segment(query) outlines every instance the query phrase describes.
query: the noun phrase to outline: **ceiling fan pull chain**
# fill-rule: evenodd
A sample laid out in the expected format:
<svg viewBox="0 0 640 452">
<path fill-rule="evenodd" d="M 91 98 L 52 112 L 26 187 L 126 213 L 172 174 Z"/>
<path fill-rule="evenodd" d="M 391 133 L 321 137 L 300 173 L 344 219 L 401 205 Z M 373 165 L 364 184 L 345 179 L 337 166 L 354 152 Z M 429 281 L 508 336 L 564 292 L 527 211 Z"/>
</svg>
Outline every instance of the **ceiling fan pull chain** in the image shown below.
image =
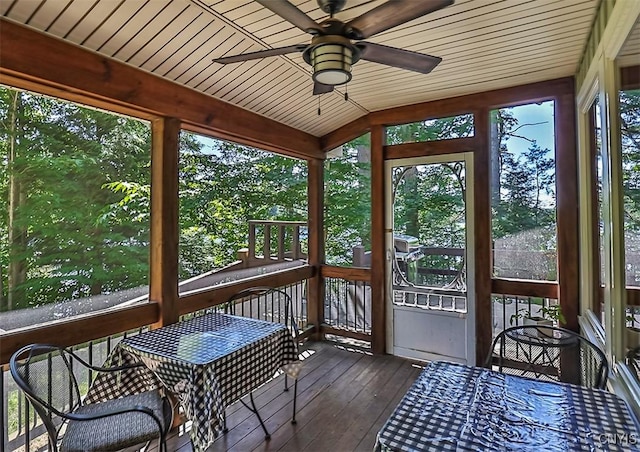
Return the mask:
<svg viewBox="0 0 640 452">
<path fill-rule="evenodd" d="M 345 88 L 344 99 L 346 101 L 348 101 L 349 98 L 348 93 L 348 84 L 345 84 Z"/>
<path fill-rule="evenodd" d="M 317 113 L 319 117 L 321 115 L 320 100 L 321 96 L 319 94 L 318 99 L 318 108 Z"/>
</svg>

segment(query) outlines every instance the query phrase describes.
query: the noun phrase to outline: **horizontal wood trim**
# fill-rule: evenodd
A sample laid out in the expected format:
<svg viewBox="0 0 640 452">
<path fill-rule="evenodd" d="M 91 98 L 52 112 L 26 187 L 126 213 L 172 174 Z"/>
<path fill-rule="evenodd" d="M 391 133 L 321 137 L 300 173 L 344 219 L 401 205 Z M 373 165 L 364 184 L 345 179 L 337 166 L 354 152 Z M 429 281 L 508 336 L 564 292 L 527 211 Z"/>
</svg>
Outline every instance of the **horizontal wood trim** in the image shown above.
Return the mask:
<svg viewBox="0 0 640 452">
<path fill-rule="evenodd" d="M 454 138 L 456 139 L 408 143 L 384 146 L 383 153 L 385 160 L 407 158 L 440 155 L 461 153 L 473 151 L 479 148 L 478 140 L 474 137 L 467 137 L 463 138 Z"/>
<path fill-rule="evenodd" d="M 107 310 L 103 312 L 85 314 L 69 319 L 55 321 L 47 324 L 36 325 L 6 332 L 0 335 L 0 364 L 6 364 L 14 352 L 25 345 L 33 343 L 44 343 L 62 346 L 71 346 L 138 328 L 157 322 L 160 312 L 158 304 L 152 302 L 139 305 Z"/>
<path fill-rule="evenodd" d="M 4 69 L 0 58 L 0 83 L 4 85 L 24 90 L 42 94 L 80 104 L 94 107 L 144 120 L 150 121 L 160 116 L 150 112 L 114 101 L 88 95 L 52 82 L 37 81 L 25 77 L 27 75 L 7 73 Z M 4 53 L 4 47 L 0 50 Z M 3 25 L 0 20 L 0 25 Z"/>
<path fill-rule="evenodd" d="M 640 306 L 640 287 L 626 287 L 626 301 L 627 305 Z M 597 290 L 597 301 L 598 305 L 604 302 L 604 287 L 600 286 Z"/>
<path fill-rule="evenodd" d="M 94 313 L 89 313 L 69 319 L 17 329 L 0 334 L 0 365 L 8 363 L 12 354 L 22 346 L 32 343 L 49 343 L 62 346 L 71 346 L 153 324 L 158 321 L 160 312 L 158 303 L 151 302 L 143 304 Z M 213 289 L 197 293 L 183 295 L 179 302 L 180 315 L 192 312 L 219 304 L 238 291 L 258 285 L 278 287 L 311 278 L 315 272 L 312 266 L 305 266 L 218 286 Z M 213 304 L 210 300 L 217 300 Z"/>
<path fill-rule="evenodd" d="M 218 285 L 207 289 L 194 291 L 181 294 L 178 305 L 179 315 L 182 315 L 211 307 L 223 303 L 234 294 L 240 291 L 251 287 L 258 286 L 280 287 L 307 279 L 311 278 L 315 276 L 316 270 L 311 266 L 306 265 L 292 269 L 284 270 L 241 280 Z"/>
<path fill-rule="evenodd" d="M 547 81 L 468 95 L 421 103 L 373 112 L 333 131 L 320 138 L 321 149 L 326 152 L 361 135 L 370 130 L 372 125 L 391 125 L 404 124 L 429 119 L 446 117 L 471 113 L 480 110 L 506 107 L 553 99 L 562 95 L 573 93 L 573 79 L 568 77 Z M 424 143 L 409 143 L 405 144 L 385 146 L 385 159 L 410 157 L 441 153 L 454 152 L 447 148 L 447 144 L 431 144 L 433 151 L 429 151 L 425 154 L 419 154 L 425 150 L 417 146 Z M 468 143 L 472 150 L 477 148 L 477 137 L 469 138 L 474 141 Z M 391 146 L 405 146 L 396 150 L 390 150 Z M 437 146 L 444 146 L 440 151 Z M 455 140 L 441 140 L 442 142 Z"/>
<path fill-rule="evenodd" d="M 441 256 L 439 255 L 454 256 L 465 256 L 465 249 L 461 248 L 455 248 L 433 247 L 422 247 L 421 250 L 426 255 L 434 255 Z"/>
<path fill-rule="evenodd" d="M 363 267 L 345 267 L 329 266 L 323 265 L 321 268 L 321 276 L 325 277 L 338 278 L 350 281 L 371 281 L 371 269 Z"/>
<path fill-rule="evenodd" d="M 351 331 L 334 328 L 323 324 L 321 327 L 321 331 L 323 335 L 329 334 L 344 337 L 350 338 L 358 340 L 370 342 L 372 338 L 371 334 L 359 332 L 355 332 Z"/>
<path fill-rule="evenodd" d="M 506 107 L 547 100 L 555 98 L 563 94 L 571 94 L 573 87 L 572 77 L 567 77 L 542 82 L 495 90 L 463 96 L 404 106 L 376 112 L 369 113 L 369 121 L 371 125 L 393 125 L 409 123 L 429 119 L 447 117 L 469 113 L 480 109 Z"/>
<path fill-rule="evenodd" d="M 500 279 L 494 278 L 492 281 L 492 287 L 491 289 L 493 294 L 499 294 L 521 296 L 527 296 L 549 298 L 554 299 L 558 299 L 558 284 L 554 282 L 549 282 L 527 281 L 507 279 Z"/>
<path fill-rule="evenodd" d="M 369 131 L 370 127 L 368 115 L 365 115 L 347 124 L 320 138 L 320 146 L 322 151 L 327 152 L 341 145 L 361 136 Z"/>
<path fill-rule="evenodd" d="M 457 270 L 445 269 L 432 269 L 420 267 L 417 269 L 417 273 L 421 275 L 432 275 L 453 276 L 457 276 L 461 272 Z"/>
<path fill-rule="evenodd" d="M 620 68 L 620 78 L 621 90 L 640 89 L 640 66 L 631 66 L 627 67 Z"/>
<path fill-rule="evenodd" d="M 14 84 L 23 78 L 26 84 L 18 86 L 103 108 L 114 110 L 114 103 L 130 111 L 138 111 L 147 118 L 151 115 L 181 118 L 184 129 L 273 151 L 306 158 L 323 158 L 319 138 L 254 113 L 84 49 L 38 32 L 4 19 L 0 19 L 0 41 L 2 45 L 2 57 L 0 61 L 0 83 Z"/>
</svg>

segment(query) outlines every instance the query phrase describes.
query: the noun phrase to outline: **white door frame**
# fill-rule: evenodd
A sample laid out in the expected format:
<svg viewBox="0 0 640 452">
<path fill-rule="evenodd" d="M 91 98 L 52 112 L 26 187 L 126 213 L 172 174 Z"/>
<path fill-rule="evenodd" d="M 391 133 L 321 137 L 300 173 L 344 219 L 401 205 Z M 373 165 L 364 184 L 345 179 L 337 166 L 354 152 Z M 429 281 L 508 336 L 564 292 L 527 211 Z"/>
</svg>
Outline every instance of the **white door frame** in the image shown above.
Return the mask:
<svg viewBox="0 0 640 452">
<path fill-rule="evenodd" d="M 423 165 L 463 161 L 465 165 L 466 246 L 467 313 L 463 313 L 443 311 L 437 311 L 437 315 L 442 315 L 442 321 L 451 321 L 455 318 L 466 318 L 466 324 L 466 359 L 436 355 L 418 351 L 407 357 L 423 360 L 446 359 L 453 361 L 463 362 L 469 365 L 475 365 L 476 355 L 475 294 L 474 218 L 473 189 L 474 185 L 473 162 L 473 152 L 468 152 L 402 159 L 386 160 L 385 165 L 386 190 L 385 197 L 385 256 L 387 260 L 385 279 L 385 307 L 387 311 L 386 322 L 386 351 L 390 354 L 396 354 L 394 343 L 394 310 L 403 308 L 394 306 L 392 302 L 393 298 L 392 261 L 394 255 L 393 228 L 392 182 L 392 168 L 400 166 Z"/>
</svg>

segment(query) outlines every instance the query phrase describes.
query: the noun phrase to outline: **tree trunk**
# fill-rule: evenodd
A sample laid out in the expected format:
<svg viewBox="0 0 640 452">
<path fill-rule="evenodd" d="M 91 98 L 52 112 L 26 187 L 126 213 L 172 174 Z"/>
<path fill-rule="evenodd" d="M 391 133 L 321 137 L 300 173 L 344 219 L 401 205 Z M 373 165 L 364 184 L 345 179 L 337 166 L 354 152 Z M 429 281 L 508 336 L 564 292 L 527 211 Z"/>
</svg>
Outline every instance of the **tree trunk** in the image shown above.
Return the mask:
<svg viewBox="0 0 640 452">
<path fill-rule="evenodd" d="M 22 126 L 23 107 L 21 91 L 12 91 L 11 110 L 9 114 L 10 121 L 9 128 L 9 150 L 7 164 L 9 174 L 8 227 L 9 262 L 8 267 L 8 292 L 5 306 L 6 310 L 16 309 L 21 302 L 23 297 L 19 286 L 26 281 L 26 272 L 27 268 L 25 256 L 26 246 L 26 229 L 18 224 L 17 217 L 20 208 L 25 202 L 26 198 L 19 174 L 15 169 L 15 163 L 18 151 Z"/>
<path fill-rule="evenodd" d="M 491 111 L 490 132 L 490 144 L 491 178 L 491 202 L 493 207 L 498 207 L 500 200 L 500 146 L 502 137 L 500 119 L 500 115 L 498 110 Z"/>
<path fill-rule="evenodd" d="M 420 239 L 419 208 L 419 204 L 417 190 L 418 190 L 417 171 L 417 167 L 413 166 L 405 174 L 406 194 L 408 194 L 406 198 L 406 234 Z"/>
</svg>

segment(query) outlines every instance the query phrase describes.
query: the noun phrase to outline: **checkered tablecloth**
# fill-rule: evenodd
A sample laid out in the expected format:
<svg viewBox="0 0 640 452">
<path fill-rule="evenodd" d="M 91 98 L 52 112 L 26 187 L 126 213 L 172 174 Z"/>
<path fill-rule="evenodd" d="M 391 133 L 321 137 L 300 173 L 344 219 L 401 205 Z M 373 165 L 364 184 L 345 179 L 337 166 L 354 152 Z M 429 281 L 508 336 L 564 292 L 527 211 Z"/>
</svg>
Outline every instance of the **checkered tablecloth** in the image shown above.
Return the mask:
<svg viewBox="0 0 640 452">
<path fill-rule="evenodd" d="M 443 362 L 433 362 L 428 365 L 408 391 L 378 434 L 376 446 L 377 451 L 623 451 L 640 450 L 640 435 L 637 424 L 626 403 L 612 393 L 563 383 L 551 383 L 499 373 L 485 369 Z"/>
<path fill-rule="evenodd" d="M 199 451 L 206 449 L 222 430 L 224 409 L 268 380 L 283 366 L 292 377 L 297 378 L 298 347 L 285 325 L 223 314 L 213 313 L 144 333 L 123 340 L 109 357 L 106 364 L 112 366 L 142 361 L 145 366 L 115 379 L 108 375 L 102 375 L 95 380 L 86 399 L 86 404 L 156 388 L 162 384 L 178 397 L 186 416 L 193 421 L 190 433 L 194 448 Z"/>
</svg>

